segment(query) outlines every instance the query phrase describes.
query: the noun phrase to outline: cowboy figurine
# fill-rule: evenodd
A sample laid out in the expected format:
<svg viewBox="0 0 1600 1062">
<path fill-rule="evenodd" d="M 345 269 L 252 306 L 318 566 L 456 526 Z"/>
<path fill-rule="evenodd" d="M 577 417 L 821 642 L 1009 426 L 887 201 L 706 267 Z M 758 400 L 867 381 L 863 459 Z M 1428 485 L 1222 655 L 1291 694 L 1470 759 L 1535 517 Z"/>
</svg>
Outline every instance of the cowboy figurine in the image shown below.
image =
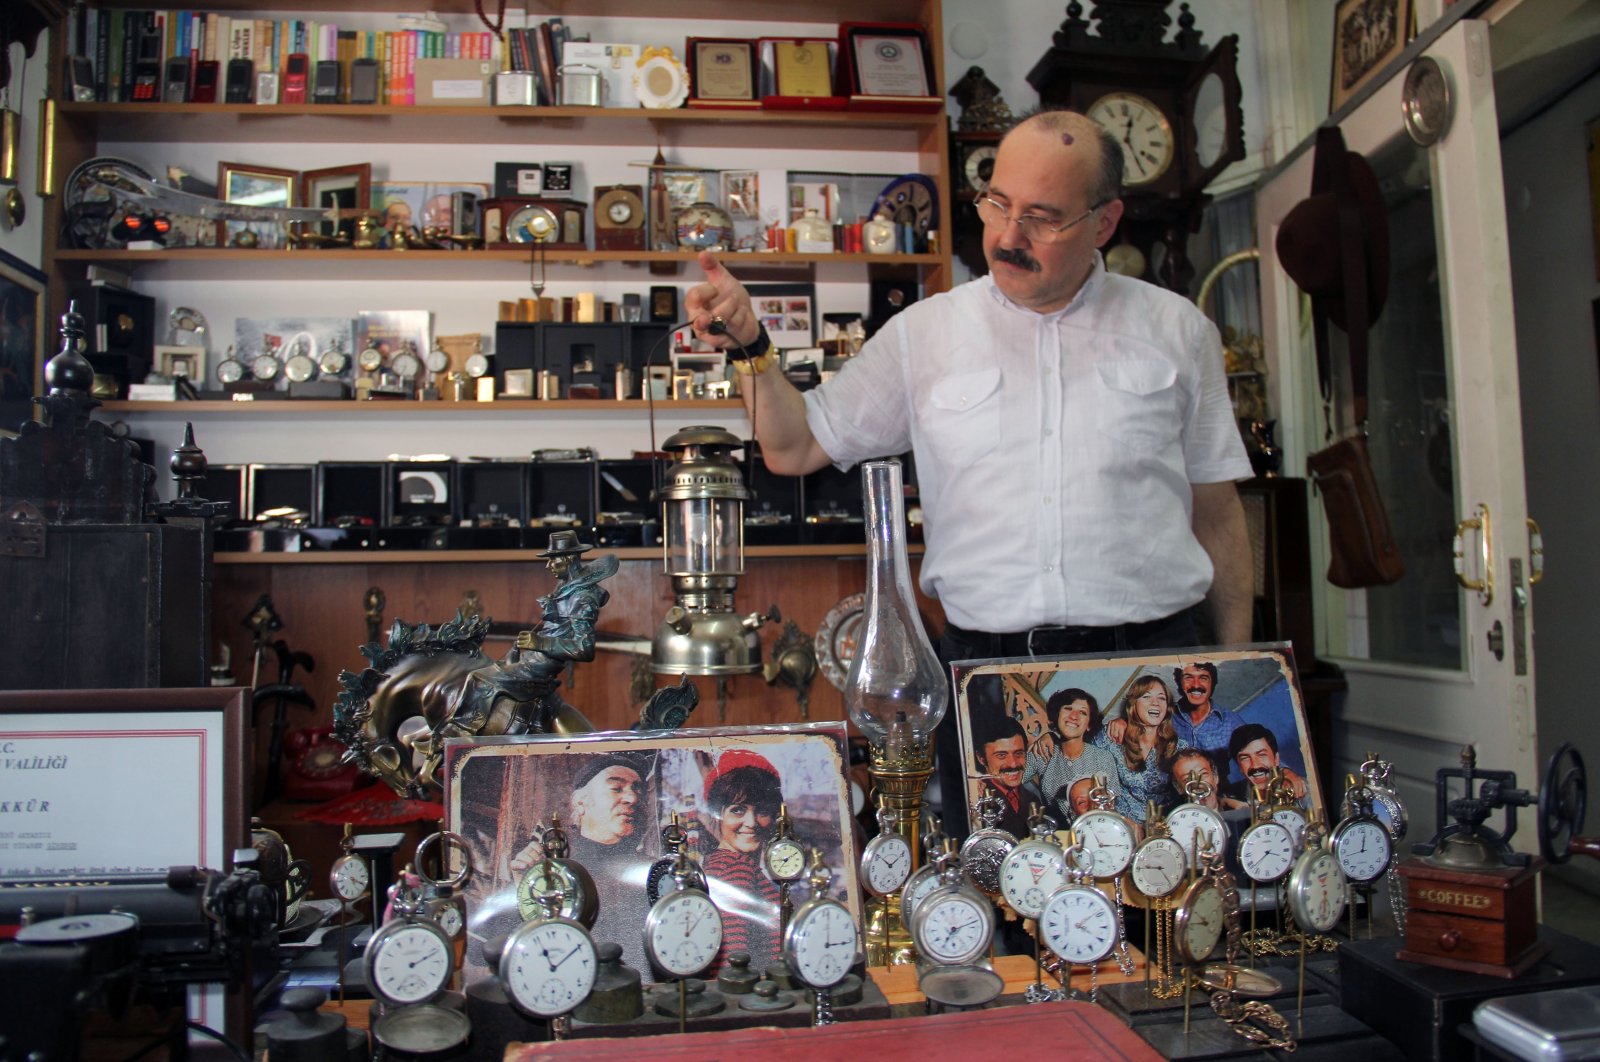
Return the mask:
<svg viewBox="0 0 1600 1062">
<path fill-rule="evenodd" d="M 551 533 L 548 550 L 538 556 L 546 559 L 548 568 L 560 582 L 555 592 L 538 599 L 544 616 L 534 629 L 518 633 L 516 644 L 525 667 L 534 664 L 526 650 L 558 663 L 558 671 L 569 661 L 590 661 L 594 655 L 594 625 L 600 610 L 609 599 L 609 592 L 598 584 L 618 571 L 618 560 L 614 554 L 608 554 L 591 564 L 584 563 L 582 556 L 594 547 L 580 541 L 575 530 L 561 530 Z"/>
</svg>

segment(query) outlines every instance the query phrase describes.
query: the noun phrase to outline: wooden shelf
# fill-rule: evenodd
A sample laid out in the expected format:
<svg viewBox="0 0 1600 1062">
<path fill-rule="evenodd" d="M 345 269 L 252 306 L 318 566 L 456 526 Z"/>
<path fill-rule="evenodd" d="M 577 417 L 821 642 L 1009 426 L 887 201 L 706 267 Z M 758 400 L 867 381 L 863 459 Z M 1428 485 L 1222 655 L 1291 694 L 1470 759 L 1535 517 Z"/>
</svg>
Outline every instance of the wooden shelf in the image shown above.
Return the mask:
<svg viewBox="0 0 1600 1062">
<path fill-rule="evenodd" d="M 345 264 L 354 261 L 399 269 L 410 263 L 447 264 L 466 267 L 480 263 L 513 263 L 525 270 L 531 258 L 528 250 L 414 250 L 298 249 L 271 250 L 211 247 L 188 247 L 153 251 L 117 249 L 59 249 L 55 254 L 56 261 L 153 265 L 229 262 L 268 266 L 277 263 L 292 263 L 296 269 L 321 263 Z M 827 263 L 920 266 L 941 265 L 943 257 L 935 253 L 901 254 L 750 252 L 726 252 L 718 256 L 731 267 L 813 265 Z M 584 250 L 549 250 L 543 259 L 547 265 L 571 265 L 583 267 L 605 263 L 644 265 L 655 263 L 694 263 L 697 255 L 692 252 Z"/>
<path fill-rule="evenodd" d="M 800 22 L 827 25 L 849 20 L 926 21 L 924 0 L 807 0 L 802 4 L 789 0 L 741 0 L 734 6 L 723 0 L 675 0 L 669 7 L 658 0 L 532 0 L 524 5 L 530 21 L 555 16 L 576 19 L 603 17 L 646 17 L 656 20 L 696 20 L 737 18 L 742 21 Z M 474 0 L 387 0 L 377 5 L 368 0 L 219 0 L 205 4 L 203 10 L 223 12 L 371 12 L 375 10 L 387 13 L 430 12 L 449 15 L 471 15 L 475 9 Z M 107 0 L 97 6 L 111 10 L 144 9 L 149 5 L 141 0 Z M 685 26 L 684 35 L 693 34 L 694 26 Z"/>
<path fill-rule="evenodd" d="M 545 560 L 537 550 L 435 550 L 268 552 L 263 553 L 215 552 L 212 559 L 216 565 L 326 565 L 482 563 L 490 562 L 543 564 Z M 865 556 L 867 547 L 863 544 L 793 546 L 750 546 L 745 549 L 746 559 L 823 558 L 851 558 Z M 663 555 L 660 547 L 597 547 L 597 553 L 615 553 L 620 560 L 659 561 Z M 916 543 L 908 551 L 919 555 L 923 547 Z"/>
<path fill-rule="evenodd" d="M 165 414 L 181 417 L 209 414 L 233 416 L 336 415 L 408 416 L 449 415 L 477 416 L 498 413 L 581 413 L 614 412 L 632 415 L 649 410 L 651 403 L 641 399 L 617 400 L 542 400 L 504 399 L 488 402 L 314 400 L 275 399 L 230 401 L 104 401 L 98 410 L 108 413 Z M 742 402 L 736 399 L 661 400 L 653 404 L 658 414 L 674 414 L 697 410 L 743 410 Z"/>
</svg>

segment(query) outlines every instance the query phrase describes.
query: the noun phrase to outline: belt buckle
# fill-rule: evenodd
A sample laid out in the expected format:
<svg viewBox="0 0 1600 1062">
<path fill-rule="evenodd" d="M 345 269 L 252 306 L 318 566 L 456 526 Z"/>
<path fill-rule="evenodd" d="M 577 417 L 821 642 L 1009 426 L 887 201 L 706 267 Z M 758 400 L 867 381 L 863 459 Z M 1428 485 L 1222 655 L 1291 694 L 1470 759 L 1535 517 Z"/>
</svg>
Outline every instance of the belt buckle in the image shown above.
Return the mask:
<svg viewBox="0 0 1600 1062">
<path fill-rule="evenodd" d="M 1066 625 L 1051 625 L 1032 628 L 1027 632 L 1026 644 L 1029 657 L 1034 659 L 1038 654 L 1034 646 L 1034 636 L 1041 632 L 1064 632 L 1069 629 Z"/>
</svg>

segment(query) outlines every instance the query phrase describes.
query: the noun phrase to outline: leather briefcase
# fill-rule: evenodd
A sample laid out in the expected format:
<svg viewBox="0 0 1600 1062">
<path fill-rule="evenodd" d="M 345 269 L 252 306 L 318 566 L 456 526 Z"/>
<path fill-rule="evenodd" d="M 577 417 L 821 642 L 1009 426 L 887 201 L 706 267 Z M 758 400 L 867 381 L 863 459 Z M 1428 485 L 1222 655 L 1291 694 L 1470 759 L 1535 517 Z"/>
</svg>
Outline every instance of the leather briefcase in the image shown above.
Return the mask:
<svg viewBox="0 0 1600 1062">
<path fill-rule="evenodd" d="M 1364 435 L 1351 435 L 1307 457 L 1307 470 L 1321 494 L 1329 525 L 1331 558 L 1327 578 L 1334 585 L 1350 589 L 1395 583 L 1405 575 L 1405 567 L 1373 474 Z"/>
</svg>

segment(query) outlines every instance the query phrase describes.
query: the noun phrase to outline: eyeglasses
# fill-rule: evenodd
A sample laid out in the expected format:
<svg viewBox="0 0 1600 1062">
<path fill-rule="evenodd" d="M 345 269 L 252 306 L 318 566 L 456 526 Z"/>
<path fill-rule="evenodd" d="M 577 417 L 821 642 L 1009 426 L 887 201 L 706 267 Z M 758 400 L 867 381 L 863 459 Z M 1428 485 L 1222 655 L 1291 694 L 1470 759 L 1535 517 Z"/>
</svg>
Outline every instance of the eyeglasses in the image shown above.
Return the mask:
<svg viewBox="0 0 1600 1062">
<path fill-rule="evenodd" d="M 1034 243 L 1053 243 L 1065 240 L 1067 231 L 1093 215 L 1105 202 L 1096 203 L 1081 215 L 1063 224 L 1037 215 L 1025 214 L 1013 218 L 999 202 L 987 196 L 977 198 L 976 209 L 986 227 L 1004 229 L 1014 220 L 1025 238 Z"/>
</svg>

